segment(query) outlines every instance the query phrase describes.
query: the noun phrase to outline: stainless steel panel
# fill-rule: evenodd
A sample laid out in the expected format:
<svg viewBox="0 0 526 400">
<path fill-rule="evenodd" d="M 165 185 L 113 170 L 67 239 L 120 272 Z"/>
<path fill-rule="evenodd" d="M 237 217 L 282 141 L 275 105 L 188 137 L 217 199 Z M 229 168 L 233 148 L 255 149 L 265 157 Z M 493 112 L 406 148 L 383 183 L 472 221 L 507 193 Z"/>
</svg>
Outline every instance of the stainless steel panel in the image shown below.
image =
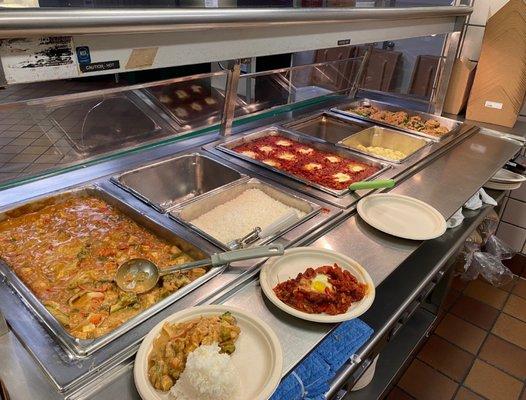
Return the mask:
<svg viewBox="0 0 526 400">
<path fill-rule="evenodd" d="M 216 244 L 221 248 L 228 249 L 227 243 L 224 243 L 192 224 L 191 221 L 208 212 L 218 206 L 236 198 L 249 189 L 256 189 L 260 190 L 269 196 L 286 205 L 300 210 L 306 214 L 295 224 L 291 225 L 281 232 L 278 232 L 270 237 L 266 238 L 262 238 L 252 245 L 259 245 L 268 243 L 276 239 L 291 229 L 311 218 L 319 212 L 321 208 L 319 205 L 290 193 L 278 189 L 257 179 L 253 178 L 245 182 L 239 182 L 235 185 L 223 188 L 216 192 L 202 197 L 170 211 L 169 215 L 189 228 L 194 230 L 205 238 Z"/>
<path fill-rule="evenodd" d="M 431 114 L 407 109 L 387 103 L 366 99 L 361 99 L 332 108 L 331 110 L 338 113 L 378 124 L 387 126 L 406 132 L 429 138 L 435 141 L 440 141 L 451 135 L 457 133 L 460 129 L 462 123 L 449 119 Z M 402 127 L 379 120 L 377 120 L 364 116 L 352 111 L 350 109 L 359 106 L 373 106 L 381 110 L 396 112 L 402 111 L 406 112 L 411 116 L 420 116 L 424 122 L 432 118 L 450 130 L 447 133 L 439 137 L 412 129 Z"/>
<path fill-rule="evenodd" d="M 315 139 L 335 144 L 345 138 L 370 126 L 370 124 L 364 122 L 347 120 L 345 121 L 329 113 L 324 113 L 309 117 L 304 119 L 283 125 L 284 127 L 307 135 Z"/>
<path fill-rule="evenodd" d="M 368 177 L 367 181 L 382 173 L 390 167 L 389 165 L 358 154 L 353 154 L 342 148 L 337 147 L 333 145 L 310 140 L 304 136 L 286 130 L 278 127 L 269 127 L 220 144 L 216 148 L 224 152 L 259 166 L 303 183 L 306 185 L 313 187 L 337 197 L 343 196 L 349 193 L 348 189 L 339 190 L 331 189 L 307 180 L 277 168 L 272 167 L 264 163 L 241 154 L 233 150 L 236 147 L 259 138 L 268 136 L 279 135 L 309 146 L 318 150 L 333 153 L 350 160 L 356 160 L 375 167 L 379 168 L 378 172 Z"/>
<path fill-rule="evenodd" d="M 271 25 L 282 26 L 301 23 L 321 23 L 332 24 L 336 21 L 375 20 L 383 21 L 387 19 L 467 17 L 472 11 L 471 7 L 435 6 L 431 7 L 387 8 L 296 8 L 220 9 L 189 10 L 185 9 L 157 9 L 153 10 L 135 9 L 116 10 L 108 9 L 93 10 L 89 9 L 58 10 L 52 9 L 39 9 L 35 19 L 35 11 L 22 9 L 3 11 L 0 15 L 2 37 L 20 38 L 26 35 L 53 35 L 97 33 L 163 32 L 168 31 L 225 28 L 245 28 L 255 26 L 259 28 Z"/>
<path fill-rule="evenodd" d="M 136 145 L 146 141 L 176 133 L 160 122 L 156 115 L 136 96 L 132 92 L 103 96 L 98 96 L 91 99 L 76 101 L 60 105 L 52 105 L 48 110 L 50 118 L 78 154 L 85 156 L 108 151 L 118 148 Z"/>
<path fill-rule="evenodd" d="M 138 168 L 113 177 L 112 181 L 118 185 L 161 212 L 165 212 L 169 208 L 243 178 L 246 176 L 217 161 L 198 153 L 192 153 L 168 159 Z"/>
<path fill-rule="evenodd" d="M 0 261 L 0 272 L 29 308 L 40 320 L 45 326 L 52 337 L 68 351 L 77 356 L 87 356 L 124 334 L 129 330 L 154 314 L 173 303 L 220 272 L 221 268 L 212 268 L 203 276 L 147 309 L 118 327 L 107 335 L 94 339 L 85 340 L 77 338 L 68 333 L 65 329 L 45 307 L 42 303 L 5 262 Z M 209 253 L 200 249 L 207 246 L 197 246 L 184 239 L 184 231 L 174 232 L 155 222 L 146 215 L 132 208 L 98 186 L 89 186 L 61 193 L 36 201 L 5 211 L 0 214 L 0 221 L 16 216 L 35 211 L 49 204 L 55 204 L 73 196 L 95 196 L 115 207 L 121 212 L 156 235 L 176 245 L 192 257 L 198 259 L 205 258 Z"/>
<path fill-rule="evenodd" d="M 373 126 L 344 139 L 337 143 L 337 145 L 380 159 L 391 162 L 402 163 L 414 154 L 432 142 L 430 140 L 414 136 L 387 128 L 377 126 Z M 372 153 L 366 151 L 358 148 L 358 144 L 367 147 L 374 146 L 399 151 L 405 154 L 406 156 L 398 160 Z"/>
<path fill-rule="evenodd" d="M 453 215 L 460 208 L 459 199 L 468 199 L 476 193 L 490 177 L 494 175 L 502 166 L 510 158 L 520 149 L 520 144 L 512 140 L 503 139 L 486 133 L 485 129 L 481 129 L 480 132 L 459 143 L 454 147 L 420 171 L 409 177 L 394 191 L 398 193 L 413 197 L 428 203 L 441 212 L 446 219 Z"/>
</svg>

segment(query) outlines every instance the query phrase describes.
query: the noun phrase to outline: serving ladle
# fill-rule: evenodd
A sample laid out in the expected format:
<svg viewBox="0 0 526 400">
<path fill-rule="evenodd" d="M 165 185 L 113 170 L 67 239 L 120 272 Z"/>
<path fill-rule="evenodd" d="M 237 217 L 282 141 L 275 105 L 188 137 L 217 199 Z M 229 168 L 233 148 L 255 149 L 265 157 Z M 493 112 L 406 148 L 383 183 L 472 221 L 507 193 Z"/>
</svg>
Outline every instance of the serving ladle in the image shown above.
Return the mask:
<svg viewBox="0 0 526 400">
<path fill-rule="evenodd" d="M 160 277 L 171 273 L 207 266 L 216 266 L 225 265 L 233 262 L 264 257 L 283 255 L 284 251 L 282 244 L 273 244 L 266 246 L 237 250 L 212 254 L 210 258 L 193 262 L 172 266 L 161 270 L 157 265 L 148 260 L 140 258 L 130 259 L 119 266 L 114 279 L 119 288 L 124 291 L 137 293 L 137 294 L 146 292 L 155 287 Z"/>
</svg>

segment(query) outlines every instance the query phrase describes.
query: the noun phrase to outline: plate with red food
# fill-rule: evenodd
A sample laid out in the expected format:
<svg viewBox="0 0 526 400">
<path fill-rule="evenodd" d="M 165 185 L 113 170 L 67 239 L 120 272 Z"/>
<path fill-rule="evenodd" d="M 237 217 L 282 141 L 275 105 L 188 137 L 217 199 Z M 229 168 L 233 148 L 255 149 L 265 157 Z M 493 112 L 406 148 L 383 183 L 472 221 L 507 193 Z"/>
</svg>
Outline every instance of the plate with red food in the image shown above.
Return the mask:
<svg viewBox="0 0 526 400">
<path fill-rule="evenodd" d="M 283 256 L 274 258 L 266 263 L 260 271 L 260 283 L 263 291 L 269 300 L 279 308 L 292 315 L 305 320 L 324 323 L 334 323 L 349 320 L 360 316 L 372 305 L 375 295 L 375 289 L 373 281 L 365 269 L 357 262 L 351 258 L 331 250 L 301 247 L 287 250 Z"/>
</svg>

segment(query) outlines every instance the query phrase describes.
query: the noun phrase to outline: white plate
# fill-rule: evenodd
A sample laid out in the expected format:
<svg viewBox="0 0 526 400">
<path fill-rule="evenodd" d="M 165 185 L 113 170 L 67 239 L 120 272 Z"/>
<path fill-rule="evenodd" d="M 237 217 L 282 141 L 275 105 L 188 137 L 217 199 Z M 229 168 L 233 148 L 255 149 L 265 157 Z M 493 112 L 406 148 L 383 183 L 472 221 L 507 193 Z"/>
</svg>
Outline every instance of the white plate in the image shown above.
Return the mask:
<svg viewBox="0 0 526 400">
<path fill-rule="evenodd" d="M 519 188 L 522 184 L 522 182 L 514 183 L 505 183 L 489 181 L 482 186 L 485 188 L 497 190 L 514 190 Z"/>
<path fill-rule="evenodd" d="M 279 308 L 292 315 L 305 320 L 324 323 L 333 323 L 346 321 L 357 317 L 364 313 L 373 303 L 375 295 L 374 283 L 365 269 L 358 263 L 354 260 L 344 255 L 331 250 L 301 247 L 286 250 L 284 255 L 279 257 L 275 257 L 266 262 L 260 272 L 260 283 L 263 291 L 269 300 Z M 331 265 L 336 263 L 343 269 L 350 271 L 359 281 L 368 285 L 368 291 L 364 298 L 360 301 L 352 304 L 346 313 L 337 315 L 319 314 L 311 314 L 300 311 L 282 302 L 276 295 L 273 289 L 277 284 L 296 277 L 300 273 L 304 272 L 309 267 L 316 268 L 325 265 Z"/>
<path fill-rule="evenodd" d="M 134 366 L 134 378 L 137 389 L 143 400 L 169 400 L 173 399 L 169 394 L 155 389 L 149 382 L 147 370 L 149 355 L 151 351 L 153 341 L 159 334 L 161 327 L 167 322 L 173 323 L 186 321 L 202 316 L 219 315 L 229 310 L 236 318 L 241 332 L 235 344 L 236 349 L 231 357 L 239 376 L 241 389 L 239 395 L 231 400 L 252 400 L 259 399 L 264 400 L 268 399 L 277 387 L 282 377 L 283 354 L 278 338 L 266 323 L 238 308 L 220 305 L 208 305 L 195 307 L 178 312 L 174 314 L 157 324 L 144 339 L 137 353 Z"/>
<path fill-rule="evenodd" d="M 490 179 L 490 181 L 500 183 L 520 183 L 526 181 L 526 177 L 520 174 L 515 173 L 506 169 L 502 168 Z"/>
<path fill-rule="evenodd" d="M 379 230 L 397 237 L 414 240 L 427 240 L 436 238 L 442 235 L 446 230 L 446 222 L 444 218 L 435 208 L 424 202 L 408 196 L 393 194 L 372 194 L 360 200 L 357 206 L 357 210 L 361 218 L 370 225 Z"/>
</svg>

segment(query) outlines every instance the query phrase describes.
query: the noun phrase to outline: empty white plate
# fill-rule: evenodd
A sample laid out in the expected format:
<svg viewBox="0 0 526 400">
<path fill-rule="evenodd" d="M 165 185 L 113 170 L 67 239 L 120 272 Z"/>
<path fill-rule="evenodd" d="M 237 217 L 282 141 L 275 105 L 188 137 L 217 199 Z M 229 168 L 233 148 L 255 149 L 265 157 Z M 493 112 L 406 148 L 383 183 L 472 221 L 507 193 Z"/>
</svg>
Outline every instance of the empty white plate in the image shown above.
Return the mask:
<svg viewBox="0 0 526 400">
<path fill-rule="evenodd" d="M 520 188 L 522 184 L 522 182 L 512 183 L 507 183 L 495 182 L 490 180 L 483 185 L 484 188 L 496 190 L 514 190 Z"/>
<path fill-rule="evenodd" d="M 520 174 L 515 173 L 506 169 L 502 168 L 489 180 L 493 182 L 504 183 L 520 183 L 526 181 L 526 177 Z"/>
<path fill-rule="evenodd" d="M 267 298 L 276 306 L 291 315 L 309 321 L 325 323 L 333 323 L 347 321 L 362 315 L 373 303 L 375 296 L 375 289 L 373 281 L 365 269 L 356 261 L 342 254 L 332 250 L 306 247 L 300 247 L 286 250 L 284 256 L 270 258 L 260 270 L 260 281 L 261 287 Z M 277 284 L 296 277 L 299 273 L 305 272 L 308 267 L 315 268 L 326 265 L 333 265 L 335 262 L 340 268 L 345 269 L 352 273 L 360 283 L 367 283 L 368 291 L 362 300 L 351 304 L 346 313 L 335 315 L 329 315 L 324 313 L 316 314 L 310 314 L 296 309 L 286 304 L 279 299 L 273 290 Z"/>
<path fill-rule="evenodd" d="M 442 235 L 446 230 L 446 222 L 444 218 L 435 208 L 424 202 L 408 196 L 393 194 L 374 194 L 361 199 L 358 204 L 357 210 L 361 218 L 370 225 L 379 230 L 397 237 L 414 240 L 427 240 L 436 238 Z"/>
<path fill-rule="evenodd" d="M 161 328 L 166 322 L 175 323 L 194 319 L 202 316 L 219 315 L 228 311 L 232 313 L 236 319 L 241 332 L 235 344 L 236 349 L 231 357 L 238 373 L 241 389 L 239 394 L 231 400 L 267 400 L 277 387 L 282 377 L 283 354 L 278 338 L 267 324 L 258 318 L 253 316 L 238 308 L 220 305 L 208 305 L 195 307 L 178 312 L 165 319 L 155 326 L 144 339 L 137 353 L 134 366 L 134 378 L 137 389 L 143 400 L 169 400 L 174 399 L 168 393 L 157 390 L 150 384 L 148 376 L 148 360 L 152 347 L 153 341 L 159 334 Z"/>
</svg>

